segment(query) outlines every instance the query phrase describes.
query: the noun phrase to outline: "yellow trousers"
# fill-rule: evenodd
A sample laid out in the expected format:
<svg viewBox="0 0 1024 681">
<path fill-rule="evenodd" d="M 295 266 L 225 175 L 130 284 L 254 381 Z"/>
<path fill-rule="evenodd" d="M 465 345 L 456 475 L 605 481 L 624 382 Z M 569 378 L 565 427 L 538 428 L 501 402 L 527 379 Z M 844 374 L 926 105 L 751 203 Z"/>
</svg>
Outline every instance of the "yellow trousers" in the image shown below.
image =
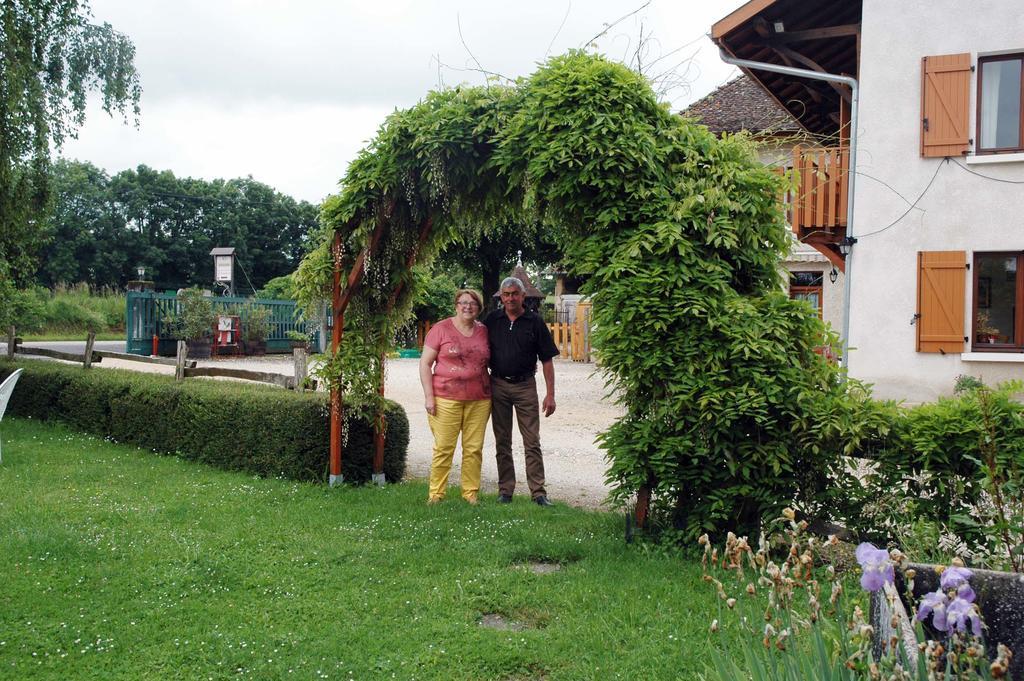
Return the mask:
<svg viewBox="0 0 1024 681">
<path fill-rule="evenodd" d="M 491 407 L 490 399 L 464 401 L 439 398 L 435 399 L 436 415 L 426 415 L 435 440 L 429 480 L 429 498 L 444 498 L 446 491 L 455 449 L 461 432 L 462 438 L 462 453 L 461 478 L 462 498 L 475 501 L 480 487 L 483 442 Z"/>
</svg>

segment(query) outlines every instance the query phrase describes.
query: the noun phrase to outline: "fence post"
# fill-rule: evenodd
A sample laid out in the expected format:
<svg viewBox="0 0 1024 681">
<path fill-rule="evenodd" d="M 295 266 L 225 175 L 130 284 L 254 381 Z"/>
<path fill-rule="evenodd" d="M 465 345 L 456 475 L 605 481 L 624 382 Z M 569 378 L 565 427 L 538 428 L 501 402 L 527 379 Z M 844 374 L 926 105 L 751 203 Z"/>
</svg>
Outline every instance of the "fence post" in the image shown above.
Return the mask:
<svg viewBox="0 0 1024 681">
<path fill-rule="evenodd" d="M 16 350 L 16 345 L 15 326 L 11 325 L 8 330 L 7 345 L 7 356 L 9 360 L 13 360 Z"/>
<path fill-rule="evenodd" d="M 304 392 L 305 381 L 307 376 L 307 353 L 305 348 L 293 348 L 293 360 L 295 387 L 295 391 L 299 393 Z"/>
<path fill-rule="evenodd" d="M 91 368 L 93 347 L 95 339 L 95 332 L 90 331 L 87 336 L 83 363 L 83 367 L 87 369 Z"/>
<path fill-rule="evenodd" d="M 187 343 L 183 340 L 179 340 L 177 343 L 176 366 L 175 371 L 175 381 L 182 381 L 185 377 L 184 371 L 187 352 Z"/>
</svg>

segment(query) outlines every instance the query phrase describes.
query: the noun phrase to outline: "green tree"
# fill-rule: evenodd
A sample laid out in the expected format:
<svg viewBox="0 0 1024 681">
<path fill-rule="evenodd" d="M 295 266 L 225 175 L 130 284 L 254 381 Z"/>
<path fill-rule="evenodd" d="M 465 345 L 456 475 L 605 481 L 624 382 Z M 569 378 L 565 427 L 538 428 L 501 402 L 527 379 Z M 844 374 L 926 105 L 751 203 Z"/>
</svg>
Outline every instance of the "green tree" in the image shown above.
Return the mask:
<svg viewBox="0 0 1024 681">
<path fill-rule="evenodd" d="M 466 284 L 483 292 L 487 309 L 493 309 L 497 302 L 492 296 L 498 290 L 501 280 L 513 269 L 521 252 L 524 262 L 532 262 L 542 267 L 560 261 L 562 253 L 558 244 L 558 230 L 539 224 L 522 224 L 510 221 L 487 227 L 462 233 L 461 238 L 449 246 L 439 258 L 441 268 L 450 271 L 463 271 L 470 278 Z"/>
<path fill-rule="evenodd" d="M 14 285 L 28 285 L 35 272 L 36 250 L 43 238 L 51 192 L 50 147 L 58 147 L 84 123 L 88 93 L 98 90 L 105 112 L 137 115 L 141 88 L 133 62 L 135 50 L 130 40 L 107 24 L 92 25 L 89 5 L 83 0 L 3 0 L 0 4 L 0 283 L 0 304 L 7 300 Z"/>
<path fill-rule="evenodd" d="M 247 293 L 250 280 L 256 288 L 295 269 L 317 220 L 317 207 L 276 192 L 273 188 L 249 178 L 211 181 L 177 177 L 169 170 L 158 171 L 143 165 L 110 177 L 90 163 L 61 160 L 53 166 L 52 239 L 43 248 L 38 282 L 50 286 L 59 282 L 86 282 L 96 286 L 122 286 L 136 275 L 135 268 L 142 263 L 160 287 L 174 288 L 185 285 L 209 285 L 212 280 L 212 262 L 208 252 L 215 246 L 235 246 L 239 265 L 237 291 Z"/>
</svg>

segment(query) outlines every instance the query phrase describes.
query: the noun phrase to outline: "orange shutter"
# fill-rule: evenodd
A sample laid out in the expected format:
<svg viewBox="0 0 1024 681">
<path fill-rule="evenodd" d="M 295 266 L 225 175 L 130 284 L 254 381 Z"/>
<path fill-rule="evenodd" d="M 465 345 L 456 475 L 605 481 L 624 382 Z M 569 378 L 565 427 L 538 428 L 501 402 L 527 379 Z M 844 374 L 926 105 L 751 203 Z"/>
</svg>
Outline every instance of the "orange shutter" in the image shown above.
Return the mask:
<svg viewBox="0 0 1024 681">
<path fill-rule="evenodd" d="M 926 157 L 940 157 L 964 155 L 968 150 L 969 94 L 971 70 L 970 53 L 959 54 L 924 57 L 922 61 L 922 87 L 921 156 Z"/>
<path fill-rule="evenodd" d="M 917 331 L 917 352 L 963 353 L 964 349 L 964 314 L 966 267 L 966 253 L 962 251 L 918 252 Z"/>
</svg>

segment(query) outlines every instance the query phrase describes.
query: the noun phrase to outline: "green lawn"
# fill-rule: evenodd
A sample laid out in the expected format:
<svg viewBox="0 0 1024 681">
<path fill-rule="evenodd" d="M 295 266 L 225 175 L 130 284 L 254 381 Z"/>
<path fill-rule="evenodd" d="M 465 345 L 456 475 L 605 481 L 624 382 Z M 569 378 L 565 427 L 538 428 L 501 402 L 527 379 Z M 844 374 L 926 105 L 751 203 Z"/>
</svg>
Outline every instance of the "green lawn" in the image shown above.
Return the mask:
<svg viewBox="0 0 1024 681">
<path fill-rule="evenodd" d="M 87 332 L 75 331 L 50 330 L 37 333 L 30 333 L 20 334 L 25 342 L 64 341 L 80 341 L 84 344 L 87 338 Z M 99 341 L 122 341 L 126 339 L 126 333 L 123 331 L 105 331 L 97 333 L 95 339 Z M 0 339 L 6 341 L 6 336 Z"/>
<path fill-rule="evenodd" d="M 622 515 L 536 507 L 523 498 L 503 507 L 489 494 L 473 509 L 453 495 L 438 507 L 426 507 L 424 483 L 342 489 L 223 472 L 76 433 L 58 425 L 9 418 L 2 423 L 3 462 L 0 466 L 0 679 L 213 679 L 246 677 L 264 679 L 694 679 L 707 660 L 708 625 L 720 609 L 712 589 L 700 582 L 700 565 L 645 553 L 622 542 Z M 480 618 L 493 612 L 526 626 L 519 631 L 482 628 Z M 537 575 L 523 565 L 534 560 L 558 561 L 561 571 Z"/>
</svg>

